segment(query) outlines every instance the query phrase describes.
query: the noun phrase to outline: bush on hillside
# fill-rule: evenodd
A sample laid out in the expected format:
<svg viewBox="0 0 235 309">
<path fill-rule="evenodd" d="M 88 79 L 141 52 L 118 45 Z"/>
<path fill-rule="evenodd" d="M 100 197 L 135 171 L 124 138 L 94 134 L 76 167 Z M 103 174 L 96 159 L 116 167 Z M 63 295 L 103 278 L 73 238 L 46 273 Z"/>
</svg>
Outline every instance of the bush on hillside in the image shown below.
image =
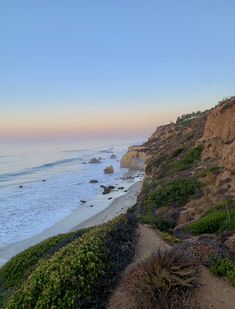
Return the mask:
<svg viewBox="0 0 235 309">
<path fill-rule="evenodd" d="M 137 219 L 139 223 L 147 224 L 154 228 L 161 230 L 159 231 L 167 232 L 172 230 L 174 226 L 174 223 L 172 219 L 168 217 L 159 217 L 152 213 L 143 214 L 139 213 L 138 215 L 137 213 Z"/>
<path fill-rule="evenodd" d="M 31 274 L 18 290 L 11 296 L 7 304 L 6 308 L 105 308 L 105 304 L 108 296 L 113 286 L 117 281 L 121 272 L 131 260 L 134 254 L 133 244 L 135 237 L 135 220 L 130 220 L 129 216 L 121 216 L 108 223 L 94 228 L 53 255 L 50 259 L 41 261 L 38 266 Z"/>
<path fill-rule="evenodd" d="M 144 204 L 144 208 L 148 211 L 153 212 L 156 208 L 172 206 L 182 206 L 185 204 L 200 191 L 201 186 L 201 182 L 194 178 L 187 178 L 185 179 L 178 179 L 171 181 L 166 184 L 162 185 L 158 190 L 150 195 L 150 197 L 145 200 Z"/>
<path fill-rule="evenodd" d="M 209 257 L 210 269 L 215 275 L 225 278 L 227 280 L 235 287 L 235 262 L 227 258 L 220 256 L 216 254 L 214 254 Z"/>
<path fill-rule="evenodd" d="M 74 240 L 78 238 L 87 231 L 92 228 L 80 230 L 72 233 L 63 234 L 52 237 L 36 245 L 29 248 L 13 257 L 10 261 L 0 268 L 0 308 L 7 299 L 11 294 L 13 290 L 17 288 L 30 274 L 37 265 L 40 260 L 50 258 L 54 253 L 62 248 Z"/>
<path fill-rule="evenodd" d="M 160 178 L 172 175 L 176 174 L 175 173 L 187 170 L 191 168 L 200 161 L 201 157 L 201 154 L 203 150 L 203 145 L 196 146 L 198 147 L 188 149 L 185 153 L 184 151 L 184 156 L 180 159 L 176 159 L 178 155 L 180 155 L 183 151 L 183 149 L 181 148 L 176 149 L 172 156 L 163 162 L 161 169 L 159 173 L 160 174 Z"/>
<path fill-rule="evenodd" d="M 162 232 L 161 235 L 164 241 L 171 245 L 175 245 L 181 243 L 181 239 L 178 238 L 171 234 L 167 232 Z"/>
<path fill-rule="evenodd" d="M 71 233 L 58 235 L 50 238 L 36 245 L 29 248 L 13 257 L 10 261 L 0 268 L 0 284 L 6 288 L 14 287 L 19 284 L 20 281 L 25 278 L 25 277 L 33 268 L 37 264 L 40 259 L 44 258 L 44 259 L 48 258 L 52 255 L 57 251 L 68 244 L 72 241 L 79 237 L 90 229 L 84 229 L 79 231 Z"/>
<path fill-rule="evenodd" d="M 156 308 L 162 309 L 167 308 L 191 308 L 191 304 L 187 303 L 187 295 L 191 289 L 197 286 L 198 280 L 198 265 L 194 258 L 187 252 L 178 246 L 170 249 L 159 250 L 146 259 L 127 275 L 125 282 L 126 287 L 134 296 L 137 304 L 137 308 L 147 309 Z"/>
<path fill-rule="evenodd" d="M 215 211 L 188 225 L 188 230 L 194 235 L 198 235 L 206 233 L 215 233 L 221 230 L 225 230 L 230 224 L 234 224 L 235 215 L 235 211 L 234 210 L 229 212 L 232 220 L 230 223 L 228 220 L 228 215 L 226 211 Z"/>
</svg>

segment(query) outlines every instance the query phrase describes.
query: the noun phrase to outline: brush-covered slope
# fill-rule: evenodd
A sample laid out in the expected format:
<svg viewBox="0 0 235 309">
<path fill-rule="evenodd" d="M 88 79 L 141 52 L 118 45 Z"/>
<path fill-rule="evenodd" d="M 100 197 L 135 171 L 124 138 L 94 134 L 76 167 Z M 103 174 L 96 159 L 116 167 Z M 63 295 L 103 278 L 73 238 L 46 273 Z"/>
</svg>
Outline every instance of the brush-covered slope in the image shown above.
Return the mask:
<svg viewBox="0 0 235 309">
<path fill-rule="evenodd" d="M 196 221 L 212 212 L 215 208 L 219 208 L 221 224 L 224 226 L 220 236 L 222 242 L 230 246 L 230 250 L 235 250 L 235 238 L 233 234 L 235 230 L 235 218 L 233 214 L 235 193 L 235 96 L 220 102 L 210 110 L 184 115 L 178 118 L 176 122 L 159 127 L 141 147 L 146 150 L 145 171 L 146 175 L 141 193 L 138 200 L 137 215 L 140 222 L 148 223 L 162 230 L 173 230 L 177 232 L 184 231 L 190 222 Z"/>
</svg>

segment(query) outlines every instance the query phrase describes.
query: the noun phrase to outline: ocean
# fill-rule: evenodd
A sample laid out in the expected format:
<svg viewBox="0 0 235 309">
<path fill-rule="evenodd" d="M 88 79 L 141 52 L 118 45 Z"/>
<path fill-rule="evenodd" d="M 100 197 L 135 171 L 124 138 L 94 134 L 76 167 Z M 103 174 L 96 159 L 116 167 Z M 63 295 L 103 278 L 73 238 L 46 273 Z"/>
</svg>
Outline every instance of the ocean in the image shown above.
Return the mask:
<svg viewBox="0 0 235 309">
<path fill-rule="evenodd" d="M 137 144 L 139 142 L 134 140 L 121 142 L 112 140 L 114 141 L 92 142 L 32 142 L 11 143 L 3 142 L 0 143 L 0 249 L 10 245 L 29 238 L 40 233 L 73 213 L 86 205 L 95 210 L 97 205 L 102 205 L 102 209 L 111 203 L 110 196 L 114 198 L 124 192 L 116 190 L 113 194 L 103 195 L 101 185 L 113 185 L 117 187 L 121 185 L 127 189 L 135 180 L 123 180 L 122 177 L 126 175 L 127 169 L 120 169 L 120 160 L 123 154 L 126 152 L 129 145 Z M 103 169 L 107 166 L 113 164 L 115 172 L 111 175 L 104 174 Z M 89 164 L 90 158 L 100 158 L 101 163 L 95 164 Z M 92 179 L 96 179 L 99 183 L 92 184 L 88 182 Z M 109 158 L 115 153 L 116 159 Z M 86 200 L 85 204 L 81 202 Z"/>
</svg>

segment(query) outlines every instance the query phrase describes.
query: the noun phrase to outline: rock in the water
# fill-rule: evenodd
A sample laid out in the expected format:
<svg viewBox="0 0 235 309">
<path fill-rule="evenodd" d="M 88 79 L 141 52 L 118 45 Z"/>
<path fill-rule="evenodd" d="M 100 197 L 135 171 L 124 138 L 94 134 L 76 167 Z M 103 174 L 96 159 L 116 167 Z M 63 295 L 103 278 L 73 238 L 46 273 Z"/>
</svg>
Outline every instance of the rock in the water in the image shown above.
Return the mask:
<svg viewBox="0 0 235 309">
<path fill-rule="evenodd" d="M 20 185 L 19 187 L 20 189 L 23 188 L 23 185 Z"/>
<path fill-rule="evenodd" d="M 107 174 L 113 174 L 114 173 L 114 169 L 112 165 L 109 165 L 111 166 L 107 166 L 104 170 L 104 173 Z"/>
<path fill-rule="evenodd" d="M 110 159 L 116 159 L 116 155 L 114 154 L 113 153 L 110 157 Z"/>
<path fill-rule="evenodd" d="M 93 179 L 89 181 L 89 183 L 94 184 L 98 183 L 98 180 L 94 179 Z"/>
<path fill-rule="evenodd" d="M 89 162 L 90 164 L 94 164 L 101 163 L 101 161 L 100 160 L 96 158 L 92 158 Z"/>
<path fill-rule="evenodd" d="M 103 194 L 102 192 L 103 195 L 108 194 L 114 189 L 115 189 L 115 187 L 110 185 L 111 186 L 107 186 L 101 185 L 101 188 L 103 188 Z"/>
<path fill-rule="evenodd" d="M 112 198 L 113 197 L 109 197 L 108 200 L 111 200 Z"/>
<path fill-rule="evenodd" d="M 124 187 L 122 186 L 117 188 L 119 189 L 117 190 L 124 190 Z"/>
<path fill-rule="evenodd" d="M 81 203 L 84 204 L 87 202 L 84 200 L 80 200 Z"/>
<path fill-rule="evenodd" d="M 42 182 L 46 182 L 46 179 L 43 179 Z"/>
</svg>

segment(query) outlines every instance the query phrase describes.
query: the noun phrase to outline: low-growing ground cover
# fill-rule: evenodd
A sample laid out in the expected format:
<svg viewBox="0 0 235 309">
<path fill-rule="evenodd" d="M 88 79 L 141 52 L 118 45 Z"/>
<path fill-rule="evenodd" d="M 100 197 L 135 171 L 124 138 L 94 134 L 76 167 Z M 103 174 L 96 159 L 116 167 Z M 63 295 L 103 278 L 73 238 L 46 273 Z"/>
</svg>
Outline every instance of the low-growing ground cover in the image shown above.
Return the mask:
<svg viewBox="0 0 235 309">
<path fill-rule="evenodd" d="M 54 253 L 82 235 L 90 229 L 84 229 L 71 233 L 63 234 L 52 237 L 36 245 L 29 248 L 13 257 L 10 261 L 0 268 L 0 307 L 4 299 L 5 299 L 11 294 L 12 290 L 17 288 L 30 274 L 36 266 L 39 261 L 43 259 L 47 259 L 54 254 Z"/>
<path fill-rule="evenodd" d="M 105 304 L 108 296 L 113 286 L 117 281 L 122 271 L 132 258 L 134 254 L 134 250 L 133 246 L 135 239 L 135 221 L 131 220 L 129 216 L 121 216 L 108 223 L 94 228 L 83 235 L 83 236 L 67 245 L 47 260 L 42 260 L 23 284 L 10 298 L 6 304 L 5 308 L 105 308 Z"/>
<path fill-rule="evenodd" d="M 210 254 L 208 261 L 210 266 L 210 270 L 216 275 L 225 279 L 235 287 L 235 262 L 227 258 L 220 256 L 216 254 L 212 254 L 211 256 Z"/>
<path fill-rule="evenodd" d="M 178 206 L 182 206 L 185 204 L 199 192 L 201 188 L 201 182 L 195 178 L 191 177 L 192 178 L 181 178 L 173 180 L 167 183 L 162 185 L 158 190 L 154 192 L 145 200 L 144 205 L 145 210 L 153 212 L 157 208 L 163 207 Z"/>
<path fill-rule="evenodd" d="M 229 213 L 225 210 L 221 211 L 220 210 L 216 210 L 196 221 L 188 225 L 188 230 L 194 235 L 198 235 L 206 233 L 211 233 L 222 232 L 226 230 L 230 230 L 234 228 L 235 224 L 235 210 L 230 210 Z"/>
</svg>

